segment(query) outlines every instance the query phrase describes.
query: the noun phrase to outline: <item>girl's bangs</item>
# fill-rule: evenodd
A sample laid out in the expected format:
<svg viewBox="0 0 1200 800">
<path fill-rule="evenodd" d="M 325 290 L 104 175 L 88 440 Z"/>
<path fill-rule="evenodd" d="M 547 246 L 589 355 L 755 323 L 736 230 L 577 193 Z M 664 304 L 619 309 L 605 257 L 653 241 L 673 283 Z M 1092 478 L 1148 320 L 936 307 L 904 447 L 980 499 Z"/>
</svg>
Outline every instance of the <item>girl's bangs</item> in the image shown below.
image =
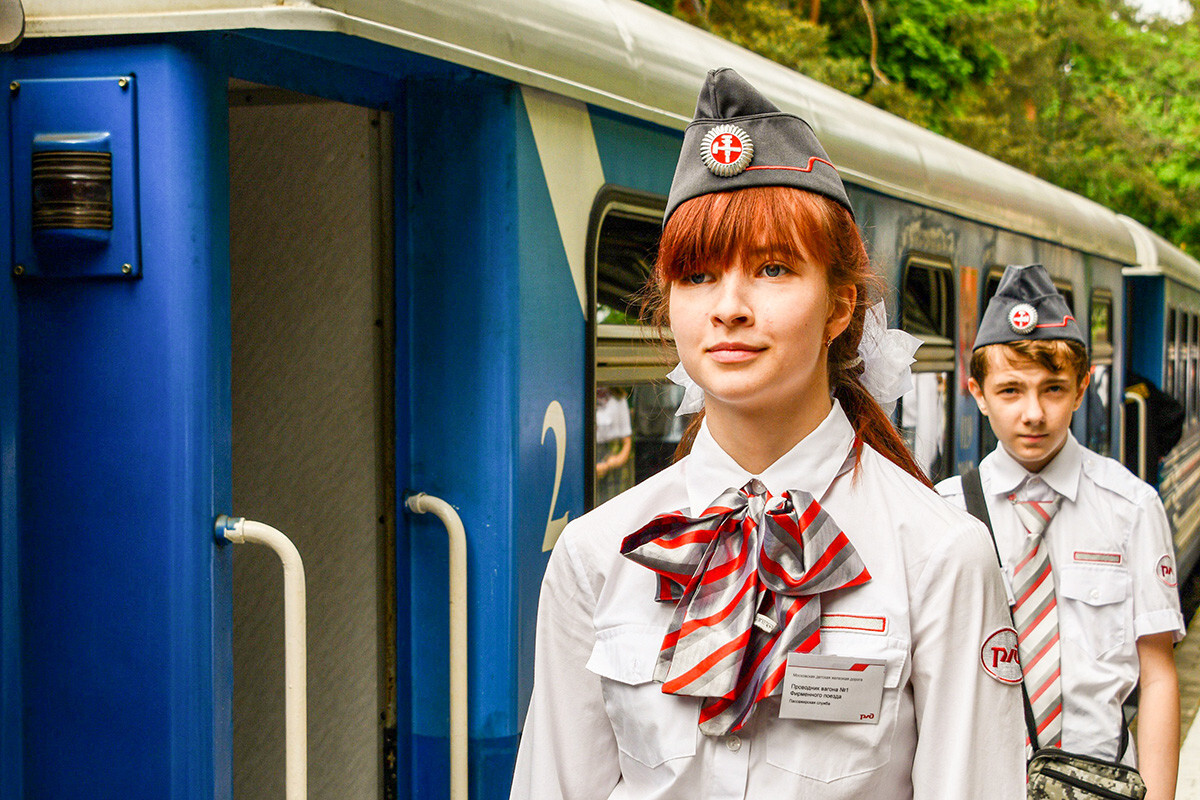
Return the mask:
<svg viewBox="0 0 1200 800">
<path fill-rule="evenodd" d="M 828 267 L 832 256 L 829 246 L 831 235 L 829 212 L 823 199 L 803 191 L 786 187 L 754 187 L 730 192 L 710 193 L 690 200 L 676 208 L 663 232 L 658 255 L 659 281 L 670 282 L 701 271 L 723 271 L 738 254 L 749 250 L 764 251 L 772 258 L 818 264 Z"/>
</svg>

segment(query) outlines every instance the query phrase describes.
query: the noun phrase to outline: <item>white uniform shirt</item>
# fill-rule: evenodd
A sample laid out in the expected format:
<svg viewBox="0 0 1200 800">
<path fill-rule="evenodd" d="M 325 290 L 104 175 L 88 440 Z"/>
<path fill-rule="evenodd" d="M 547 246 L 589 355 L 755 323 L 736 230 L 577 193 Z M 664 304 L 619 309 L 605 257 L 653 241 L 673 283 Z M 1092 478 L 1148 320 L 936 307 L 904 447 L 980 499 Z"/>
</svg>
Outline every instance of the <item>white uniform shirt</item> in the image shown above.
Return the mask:
<svg viewBox="0 0 1200 800">
<path fill-rule="evenodd" d="M 1025 532 L 1008 497 L 1028 478 L 1042 480 L 1064 498 L 1044 534 L 1055 578 L 1061 648 L 1061 681 L 1064 697 L 1062 749 L 1115 760 L 1119 747 L 1123 702 L 1138 682 L 1139 668 L 1136 640 L 1145 635 L 1169 631 L 1180 641 L 1185 631 L 1176 587 L 1172 539 L 1162 503 L 1154 489 L 1134 476 L 1118 462 L 1087 450 L 1070 435 L 1059 454 L 1034 477 L 999 446 L 980 462 L 980 476 L 1007 581 L 1011 583 L 1012 565 L 1020 553 Z M 939 483 L 938 490 L 951 501 L 966 508 L 959 476 Z M 1132 737 L 1124 761 L 1136 765 Z"/>
<path fill-rule="evenodd" d="M 751 476 L 724 453 L 703 427 L 688 457 L 568 525 L 551 556 L 540 597 L 533 695 L 524 728 L 512 790 L 513 799 L 613 800 L 767 798 L 920 800 L 978 798 L 1013 800 L 1025 797 L 1020 691 L 989 676 L 981 662 L 981 646 L 992 633 L 1011 625 L 991 543 L 982 525 L 946 503 L 872 449 L 864 447 L 859 469 L 834 480 L 855 434 L 837 403 L 821 426 L 760 475 Z M 879 724 L 819 722 L 778 718 L 778 697 L 759 702 L 749 723 L 736 735 L 709 738 L 697 729 L 700 699 L 665 694 L 651 676 L 675 606 L 654 601 L 657 575 L 619 555 L 620 542 L 659 513 L 681 509 L 698 514 L 726 488 L 739 487 L 757 476 L 775 497 L 792 487 L 810 492 L 847 534 L 873 578 L 863 585 L 822 595 L 821 654 L 885 659 L 886 666 Z"/>
<path fill-rule="evenodd" d="M 597 404 L 596 412 L 596 443 L 605 443 L 631 436 L 632 432 L 631 417 L 627 399 L 610 393 L 603 400 Z"/>
</svg>

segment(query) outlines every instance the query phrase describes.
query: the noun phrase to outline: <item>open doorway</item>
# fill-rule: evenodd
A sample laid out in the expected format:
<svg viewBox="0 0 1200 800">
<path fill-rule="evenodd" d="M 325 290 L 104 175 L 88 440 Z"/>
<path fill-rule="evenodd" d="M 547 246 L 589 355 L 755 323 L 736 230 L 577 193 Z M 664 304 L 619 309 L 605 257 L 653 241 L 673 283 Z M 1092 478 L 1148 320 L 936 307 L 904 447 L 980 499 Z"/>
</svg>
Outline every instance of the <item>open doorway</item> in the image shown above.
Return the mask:
<svg viewBox="0 0 1200 800">
<path fill-rule="evenodd" d="M 391 466 L 392 240 L 390 116 L 385 113 L 235 81 L 229 94 L 232 333 L 232 493 L 234 514 L 276 526 L 294 541 L 304 561 L 307 582 L 308 662 L 309 797 L 318 800 L 353 800 L 388 796 L 387 752 L 394 727 L 394 528 Z M 279 560 L 267 549 L 246 546 L 235 550 L 233 587 L 234 723 L 234 797 L 280 797 L 284 794 L 282 582 Z"/>
</svg>

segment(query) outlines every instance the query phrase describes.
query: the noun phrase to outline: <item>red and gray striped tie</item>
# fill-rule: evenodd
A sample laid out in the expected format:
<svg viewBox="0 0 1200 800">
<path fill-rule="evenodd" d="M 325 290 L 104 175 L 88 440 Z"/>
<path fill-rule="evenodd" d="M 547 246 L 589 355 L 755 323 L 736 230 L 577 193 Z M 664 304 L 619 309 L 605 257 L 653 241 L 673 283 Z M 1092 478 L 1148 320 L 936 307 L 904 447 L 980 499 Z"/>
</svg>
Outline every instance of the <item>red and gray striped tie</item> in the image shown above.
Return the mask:
<svg viewBox="0 0 1200 800">
<path fill-rule="evenodd" d="M 1055 592 L 1055 582 L 1047 547 L 1043 546 L 1043 535 L 1047 525 L 1058 509 L 1062 498 L 1045 486 L 1047 499 L 1018 501 L 1013 494 L 1009 498 L 1027 533 L 1024 545 L 1013 572 L 1014 605 L 1013 616 L 1019 639 L 1019 654 L 1040 747 L 1061 747 L 1063 704 L 1061 681 L 1058 617 Z"/>
<path fill-rule="evenodd" d="M 621 554 L 659 574 L 657 600 L 678 602 L 674 616 L 662 645 L 654 676 L 666 693 L 703 697 L 699 728 L 707 735 L 721 735 L 739 730 L 749 720 L 755 703 L 780 691 L 788 652 L 811 652 L 820 641 L 820 592 L 860 585 L 871 578 L 847 537 L 810 494 L 797 490 L 785 491 L 775 503 L 761 482 L 754 478 L 740 490 L 728 489 L 697 519 L 678 512 L 660 515 L 623 541 Z"/>
</svg>

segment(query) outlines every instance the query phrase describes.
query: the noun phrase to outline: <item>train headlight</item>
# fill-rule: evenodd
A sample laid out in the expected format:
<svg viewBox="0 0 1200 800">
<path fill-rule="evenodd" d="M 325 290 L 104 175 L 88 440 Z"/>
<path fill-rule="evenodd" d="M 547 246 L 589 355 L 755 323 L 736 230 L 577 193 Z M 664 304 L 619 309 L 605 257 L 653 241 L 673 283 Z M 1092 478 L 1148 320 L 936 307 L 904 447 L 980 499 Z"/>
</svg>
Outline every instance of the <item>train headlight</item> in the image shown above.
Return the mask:
<svg viewBox="0 0 1200 800">
<path fill-rule="evenodd" d="M 81 244 L 91 241 L 106 241 L 113 226 L 112 158 L 108 145 L 108 134 L 56 134 L 35 137 L 32 155 L 32 230 L 36 241 L 76 241 Z"/>
</svg>

